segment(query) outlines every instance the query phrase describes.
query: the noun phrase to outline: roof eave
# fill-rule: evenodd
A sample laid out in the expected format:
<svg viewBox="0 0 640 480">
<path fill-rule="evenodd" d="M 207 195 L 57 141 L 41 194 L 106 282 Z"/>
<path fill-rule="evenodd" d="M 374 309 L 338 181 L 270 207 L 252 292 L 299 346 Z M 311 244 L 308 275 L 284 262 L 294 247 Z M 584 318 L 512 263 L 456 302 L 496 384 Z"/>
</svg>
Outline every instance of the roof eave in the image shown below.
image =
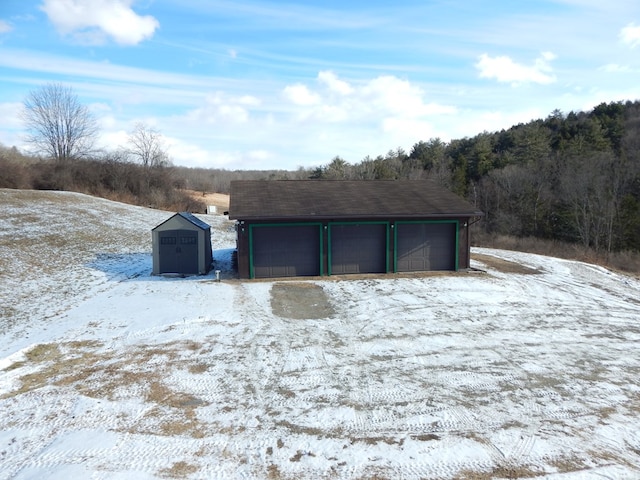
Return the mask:
<svg viewBox="0 0 640 480">
<path fill-rule="evenodd" d="M 484 213 L 480 211 L 473 212 L 451 213 L 406 214 L 343 214 L 329 215 L 325 214 L 319 215 L 272 215 L 246 216 L 229 214 L 229 219 L 241 221 L 304 221 L 310 222 L 317 221 L 326 221 L 342 219 L 342 220 L 351 219 L 359 220 L 382 219 L 444 219 L 449 218 L 453 219 L 479 217 L 484 216 Z"/>
</svg>

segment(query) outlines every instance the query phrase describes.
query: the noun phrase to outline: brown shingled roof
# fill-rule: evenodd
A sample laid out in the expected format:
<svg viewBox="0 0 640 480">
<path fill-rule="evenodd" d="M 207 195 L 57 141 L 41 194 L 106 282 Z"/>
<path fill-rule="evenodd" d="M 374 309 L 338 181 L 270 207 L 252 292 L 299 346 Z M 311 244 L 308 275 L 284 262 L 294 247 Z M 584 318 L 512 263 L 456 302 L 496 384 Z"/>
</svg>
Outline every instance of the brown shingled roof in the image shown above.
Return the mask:
<svg viewBox="0 0 640 480">
<path fill-rule="evenodd" d="M 428 180 L 363 180 L 359 181 L 335 180 L 283 180 L 267 181 L 242 180 L 231 182 L 229 219 L 287 219 L 332 218 L 347 217 L 351 218 L 394 217 L 466 217 L 482 215 L 480 211 L 460 197 Z"/>
</svg>

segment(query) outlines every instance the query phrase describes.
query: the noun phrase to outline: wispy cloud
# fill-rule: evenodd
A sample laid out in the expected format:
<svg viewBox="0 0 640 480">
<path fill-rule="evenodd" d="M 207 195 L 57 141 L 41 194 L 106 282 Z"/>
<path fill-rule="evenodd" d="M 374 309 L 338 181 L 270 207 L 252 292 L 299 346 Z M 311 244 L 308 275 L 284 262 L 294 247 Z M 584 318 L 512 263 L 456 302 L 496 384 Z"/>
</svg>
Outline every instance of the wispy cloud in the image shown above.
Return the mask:
<svg viewBox="0 0 640 480">
<path fill-rule="evenodd" d="M 529 65 L 519 64 L 507 56 L 500 56 L 492 57 L 486 54 L 482 54 L 475 66 L 479 73 L 480 78 L 494 79 L 502 83 L 510 83 L 514 85 L 529 83 L 545 84 L 550 84 L 556 81 L 556 77 L 551 73 L 552 69 L 549 63 L 557 57 L 551 52 L 544 52 L 540 57 L 536 59 L 533 65 Z"/>
<path fill-rule="evenodd" d="M 635 23 L 631 23 L 620 30 L 619 36 L 620 40 L 625 44 L 630 46 L 632 49 L 640 45 L 640 26 L 635 25 Z"/>
<path fill-rule="evenodd" d="M 1 19 L 0 20 L 0 34 L 8 33 L 9 32 L 13 30 L 13 29 L 12 25 L 8 22 Z"/>
<path fill-rule="evenodd" d="M 546 2 L 493 2 L 483 5 L 470 2 L 344 2 L 253 0 L 23 0 L 1 16 L 12 33 L 0 36 L 0 87 L 4 102 L 18 102 L 29 90 L 51 80 L 68 83 L 101 119 L 106 145 L 117 144 L 135 121 L 144 121 L 165 133 L 176 163 L 234 168 L 289 167 L 327 162 L 336 154 L 352 162 L 401 146 L 408 150 L 415 142 L 437 136 L 447 140 L 501 128 L 548 115 L 555 107 L 565 111 L 588 108 L 603 101 L 640 98 L 635 76 L 639 68 L 633 54 L 640 44 L 640 7 L 637 0 L 550 0 Z M 19 128 L 0 115 L 0 142 L 11 142 Z M 77 42 L 103 44 L 104 48 L 78 48 Z M 544 87 L 544 95 L 523 95 L 524 88 L 533 92 Z M 117 45 L 135 45 L 154 37 L 141 48 L 122 48 Z M 62 34 L 55 38 L 50 35 L 54 27 Z"/>
<path fill-rule="evenodd" d="M 234 97 L 222 92 L 217 92 L 213 94 L 206 95 L 202 106 L 195 109 L 188 113 L 187 117 L 189 121 L 195 121 L 195 123 L 214 124 L 243 124 L 249 121 L 250 109 L 261 106 L 261 99 L 247 95 L 239 97 Z"/>
<path fill-rule="evenodd" d="M 222 0 L 203 1 L 199 0 L 174 0 L 175 5 L 182 9 L 241 20 L 241 22 L 232 24 L 234 29 L 275 28 L 291 31 L 325 30 L 330 29 L 349 30 L 369 28 L 382 25 L 387 22 L 383 14 L 372 13 L 373 8 L 361 9 L 329 8 L 310 5 L 304 5 L 300 2 L 270 2 Z"/>
<path fill-rule="evenodd" d="M 626 73 L 633 72 L 633 69 L 628 65 L 621 65 L 617 64 L 611 63 L 603 66 L 598 69 L 600 70 L 609 73 Z"/>
<path fill-rule="evenodd" d="M 101 82 L 114 82 L 138 85 L 171 88 L 187 88 L 218 89 L 222 87 L 232 88 L 235 86 L 242 85 L 242 81 L 235 79 L 225 79 L 217 77 L 166 72 L 122 65 L 99 61 L 80 60 L 65 56 L 20 49 L 5 48 L 0 50 L 0 66 L 35 73 L 45 73 L 69 78 L 93 80 Z"/>
<path fill-rule="evenodd" d="M 85 44 L 99 45 L 105 43 L 110 39 L 121 45 L 135 45 L 146 39 L 152 37 L 159 24 L 158 20 L 148 15 L 142 16 L 133 11 L 132 6 L 133 0 L 45 0 L 41 8 L 60 33 L 64 35 L 71 35 L 75 40 Z"/>
</svg>

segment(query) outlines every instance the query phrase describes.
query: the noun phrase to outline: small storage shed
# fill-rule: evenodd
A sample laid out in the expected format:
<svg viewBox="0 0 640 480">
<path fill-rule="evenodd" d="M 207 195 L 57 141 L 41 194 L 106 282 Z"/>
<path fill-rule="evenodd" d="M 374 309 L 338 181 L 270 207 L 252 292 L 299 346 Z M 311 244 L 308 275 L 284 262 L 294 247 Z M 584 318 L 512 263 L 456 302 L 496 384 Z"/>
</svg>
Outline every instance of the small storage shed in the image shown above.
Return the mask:
<svg viewBox="0 0 640 480">
<path fill-rule="evenodd" d="M 152 229 L 153 265 L 153 275 L 169 273 L 182 274 L 205 274 L 210 271 L 212 263 L 211 227 L 190 213 L 180 211 L 164 222 Z"/>
<path fill-rule="evenodd" d="M 469 223 L 483 214 L 462 198 L 430 181 L 392 180 L 365 181 L 286 180 L 282 181 L 231 181 L 229 219 L 236 219 L 237 237 L 237 262 L 239 278 L 261 278 L 369 273 L 380 273 L 467 269 L 470 265 Z"/>
</svg>

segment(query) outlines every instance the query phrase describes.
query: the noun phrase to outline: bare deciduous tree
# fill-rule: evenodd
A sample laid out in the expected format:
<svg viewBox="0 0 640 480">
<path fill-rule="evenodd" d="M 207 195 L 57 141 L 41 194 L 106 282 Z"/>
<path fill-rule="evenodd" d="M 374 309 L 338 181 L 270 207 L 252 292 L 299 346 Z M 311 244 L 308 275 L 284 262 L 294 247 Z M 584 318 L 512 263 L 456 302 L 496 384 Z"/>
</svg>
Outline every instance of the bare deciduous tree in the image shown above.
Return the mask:
<svg viewBox="0 0 640 480">
<path fill-rule="evenodd" d="M 134 128 L 129 134 L 127 152 L 137 160 L 145 168 L 165 166 L 169 163 L 169 158 L 160 132 L 141 122 L 135 124 Z"/>
<path fill-rule="evenodd" d="M 585 156 L 571 157 L 565 161 L 565 165 L 560 178 L 560 187 L 563 198 L 569 206 L 573 219 L 573 224 L 582 242 L 585 247 L 593 247 L 597 252 L 604 248 L 610 251 L 613 240 L 613 226 L 617 212 L 617 199 L 624 173 L 621 169 L 616 166 L 618 162 L 613 153 L 609 152 L 596 152 Z"/>
<path fill-rule="evenodd" d="M 85 157 L 91 153 L 98 133 L 97 122 L 86 106 L 80 103 L 77 96 L 70 87 L 57 83 L 50 83 L 36 90 L 31 91 L 23 103 L 22 118 L 29 133 L 26 139 L 33 146 L 36 153 L 41 154 L 61 162 L 71 159 Z"/>
</svg>

